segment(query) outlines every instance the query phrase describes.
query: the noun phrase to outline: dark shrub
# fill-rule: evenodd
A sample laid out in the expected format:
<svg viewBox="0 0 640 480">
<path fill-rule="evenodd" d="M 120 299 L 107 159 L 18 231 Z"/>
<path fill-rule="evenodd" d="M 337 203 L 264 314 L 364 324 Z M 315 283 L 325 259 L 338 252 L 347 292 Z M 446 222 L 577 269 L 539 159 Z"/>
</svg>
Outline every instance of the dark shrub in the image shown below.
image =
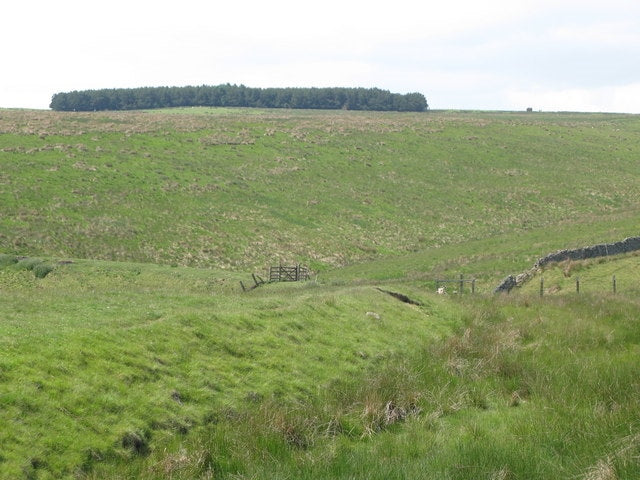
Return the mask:
<svg viewBox="0 0 640 480">
<path fill-rule="evenodd" d="M 54 268 L 52 265 L 45 263 L 41 263 L 36 265 L 33 269 L 34 274 L 36 278 L 45 278 L 50 272 L 54 270 Z"/>
</svg>

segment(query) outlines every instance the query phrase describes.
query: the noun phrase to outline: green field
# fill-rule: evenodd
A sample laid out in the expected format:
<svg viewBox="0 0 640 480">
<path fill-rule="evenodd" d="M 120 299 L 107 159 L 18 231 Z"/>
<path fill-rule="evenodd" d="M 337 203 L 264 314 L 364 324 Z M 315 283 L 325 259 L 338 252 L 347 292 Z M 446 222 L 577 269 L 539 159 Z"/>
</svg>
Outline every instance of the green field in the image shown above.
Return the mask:
<svg viewBox="0 0 640 480">
<path fill-rule="evenodd" d="M 238 269 L 260 268 L 277 261 L 307 263 L 317 270 L 503 235 L 519 235 L 560 226 L 558 238 L 545 238 L 531 249 L 533 255 L 579 242 L 618 240 L 636 227 L 640 119 L 628 115 L 447 113 L 397 114 L 383 113 L 190 109 L 165 114 L 156 112 L 108 113 L 0 112 L 0 203 L 4 207 L 0 225 L 0 240 L 5 253 L 85 258 Z"/>
<path fill-rule="evenodd" d="M 633 254 L 546 266 L 543 272 L 506 297 L 490 293 L 506 275 L 521 273 L 550 251 L 618 240 L 638 235 L 640 118 L 632 115 L 551 113 L 467 112 L 383 113 L 194 108 L 143 112 L 60 113 L 0 109 L 0 478 L 51 479 L 333 478 L 548 479 L 614 480 L 640 478 L 640 319 L 638 256 Z M 239 284 L 277 264 L 307 264 L 315 271 L 309 282 L 265 285 L 244 294 Z M 457 284 L 449 283 L 447 295 L 436 295 L 434 279 L 459 277 L 476 278 L 476 295 L 457 295 Z M 402 293 L 418 304 L 403 303 L 384 291 Z M 544 278 L 544 297 L 539 296 L 539 277 Z"/>
</svg>

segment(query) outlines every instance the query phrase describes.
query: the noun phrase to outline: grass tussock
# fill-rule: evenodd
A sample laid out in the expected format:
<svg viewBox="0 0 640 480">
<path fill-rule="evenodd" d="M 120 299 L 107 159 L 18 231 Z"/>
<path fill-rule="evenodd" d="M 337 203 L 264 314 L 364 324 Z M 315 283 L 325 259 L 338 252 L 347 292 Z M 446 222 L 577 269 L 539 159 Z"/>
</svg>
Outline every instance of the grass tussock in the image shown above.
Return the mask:
<svg viewBox="0 0 640 480">
<path fill-rule="evenodd" d="M 32 271 L 36 279 L 43 279 L 56 268 L 54 265 L 37 258 L 24 257 L 22 258 L 12 255 L 1 254 L 0 257 L 0 269 L 10 267 L 14 270 Z"/>
<path fill-rule="evenodd" d="M 1 254 L 0 255 L 0 268 L 16 264 L 19 260 L 18 259 L 15 255 Z"/>
<path fill-rule="evenodd" d="M 596 464 L 589 468 L 583 479 L 586 480 L 617 480 L 625 478 L 633 478 L 628 476 L 630 471 L 634 471 L 638 463 L 638 455 L 640 452 L 640 435 L 634 434 L 618 439 L 613 446 L 613 452 L 598 460 Z"/>
<path fill-rule="evenodd" d="M 18 261 L 16 265 L 16 269 L 23 270 L 34 271 L 34 269 L 43 263 L 43 260 L 36 258 L 23 258 Z"/>
<path fill-rule="evenodd" d="M 46 277 L 49 273 L 53 271 L 55 267 L 53 265 L 45 263 L 40 263 L 36 265 L 35 265 L 32 270 L 36 278 L 37 278 L 41 279 Z"/>
</svg>

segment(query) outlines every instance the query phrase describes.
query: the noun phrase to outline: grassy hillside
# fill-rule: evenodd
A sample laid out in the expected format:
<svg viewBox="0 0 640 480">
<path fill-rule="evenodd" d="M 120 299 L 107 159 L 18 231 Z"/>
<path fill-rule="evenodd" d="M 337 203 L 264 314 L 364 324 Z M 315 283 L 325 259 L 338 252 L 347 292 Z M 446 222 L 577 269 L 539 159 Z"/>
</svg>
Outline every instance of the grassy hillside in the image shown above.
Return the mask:
<svg viewBox="0 0 640 480">
<path fill-rule="evenodd" d="M 462 317 L 462 326 L 447 340 L 428 344 L 421 354 L 398 360 L 362 380 L 362 384 L 349 390 L 331 391 L 305 403 L 284 405 L 268 403 L 247 418 L 225 420 L 198 435 L 194 441 L 177 441 L 173 449 L 116 470 L 102 469 L 96 477 L 118 478 L 122 471 L 140 478 L 194 478 L 212 478 L 390 479 L 416 478 L 435 479 L 635 479 L 640 473 L 639 402 L 637 304 L 606 298 L 581 297 L 540 302 L 533 299 L 501 299 L 467 305 L 471 310 Z"/>
<path fill-rule="evenodd" d="M 451 112 L 400 114 L 213 109 L 178 109 L 161 112 L 76 113 L 0 110 L 0 479 L 372 478 L 621 480 L 640 477 L 640 423 L 638 260 L 636 255 L 546 266 L 544 298 L 538 297 L 538 278 L 507 296 L 489 295 L 504 275 L 520 273 L 550 251 L 637 236 L 640 120 L 630 115 Z M 277 261 L 308 263 L 317 273 L 309 283 L 268 285 L 242 294 L 239 281 Z M 461 275 L 477 278 L 477 295 L 435 295 L 433 279 Z M 405 303 L 384 291 L 405 294 L 417 304 Z M 616 296 L 609 291 L 614 273 L 619 284 Z M 576 275 L 581 278 L 581 295 L 574 294 Z"/>
<path fill-rule="evenodd" d="M 65 113 L 0 110 L 0 250 L 10 254 L 63 256 L 252 270 L 279 261 L 302 261 L 317 269 L 483 239 L 561 226 L 562 238 L 540 238 L 542 252 L 576 241 L 574 231 L 583 232 L 586 242 L 616 240 L 635 233 L 638 203 L 640 120 L 628 115 L 427 112 L 419 114 L 210 109 L 188 109 L 156 113 Z"/>
<path fill-rule="evenodd" d="M 639 384 L 637 374 L 640 339 L 637 324 L 640 308 L 634 293 L 539 296 L 521 291 L 508 296 L 438 296 L 414 281 L 400 280 L 380 285 L 386 290 L 404 293 L 422 305 L 408 305 L 372 286 L 316 283 L 271 285 L 240 295 L 228 273 L 189 268 L 76 260 L 73 264 L 59 265 L 43 279 L 13 262 L 0 269 L 0 425 L 0 478 L 184 479 L 201 478 L 398 478 L 631 479 L 640 474 Z M 636 257 L 624 258 L 589 267 L 608 271 Z"/>
<path fill-rule="evenodd" d="M 229 292 L 228 277 L 206 270 L 81 261 L 59 266 L 41 280 L 17 263 L 0 268 L 0 352 L 0 434 L 2 478 L 18 477 L 23 472 L 42 470 L 57 478 L 72 474 L 83 465 L 132 453 L 127 438 L 138 436 L 145 441 L 186 431 L 206 423 L 221 410 L 264 398 L 305 398 L 316 394 L 320 385 L 357 375 L 394 354 L 417 349 L 425 340 L 446 333 L 454 322 L 449 309 L 430 302 L 420 307 L 411 307 L 371 287 L 321 287 L 314 284 L 273 286 L 244 295 Z"/>
</svg>

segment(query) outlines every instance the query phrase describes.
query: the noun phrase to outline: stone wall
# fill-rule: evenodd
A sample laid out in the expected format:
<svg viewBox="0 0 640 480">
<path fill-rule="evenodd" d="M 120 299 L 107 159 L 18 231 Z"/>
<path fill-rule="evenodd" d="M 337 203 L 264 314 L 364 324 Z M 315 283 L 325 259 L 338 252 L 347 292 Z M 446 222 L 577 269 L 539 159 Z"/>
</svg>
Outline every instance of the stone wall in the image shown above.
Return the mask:
<svg viewBox="0 0 640 480">
<path fill-rule="evenodd" d="M 640 250 L 640 237 L 629 237 L 619 242 L 589 246 L 581 248 L 560 250 L 549 254 L 539 259 L 531 269 L 516 276 L 510 275 L 506 277 L 498 287 L 497 286 L 493 293 L 509 292 L 515 287 L 522 285 L 544 266 L 553 262 L 559 262 L 567 260 L 582 260 L 613 255 L 617 255 L 634 251 Z"/>
</svg>

